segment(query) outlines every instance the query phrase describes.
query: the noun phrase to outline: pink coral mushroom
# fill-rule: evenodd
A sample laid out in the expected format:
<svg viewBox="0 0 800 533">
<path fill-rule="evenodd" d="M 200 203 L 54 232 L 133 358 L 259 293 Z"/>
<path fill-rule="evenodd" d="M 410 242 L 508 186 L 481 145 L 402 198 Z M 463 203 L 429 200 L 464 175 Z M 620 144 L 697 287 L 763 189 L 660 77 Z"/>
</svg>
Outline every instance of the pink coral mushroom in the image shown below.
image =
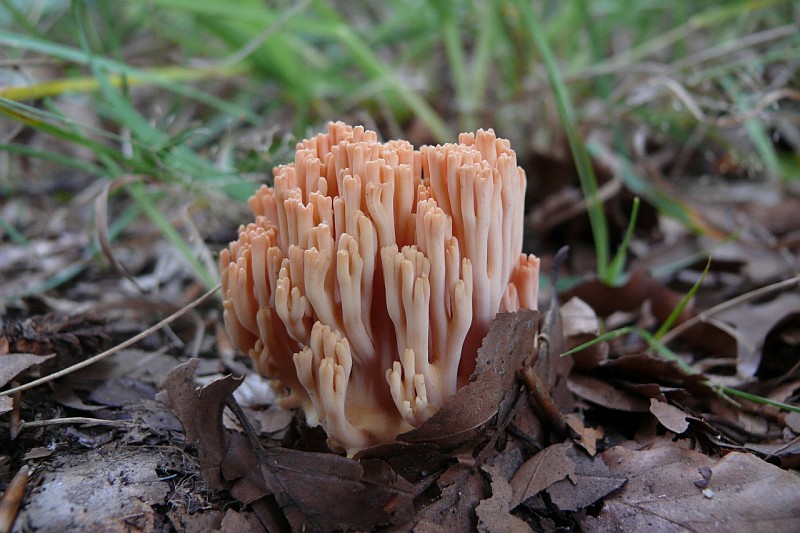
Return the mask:
<svg viewBox="0 0 800 533">
<path fill-rule="evenodd" d="M 492 130 L 460 135 L 458 144 L 422 147 L 418 152 L 407 141 L 378 142 L 375 132 L 337 122 L 328 124 L 328 131 L 298 144 L 294 163 L 274 168 L 274 187 L 262 186 L 249 201 L 256 221 L 240 228 L 238 240 L 222 251 L 220 259 L 226 326 L 236 346 L 251 357 L 260 373 L 278 380 L 284 391 L 282 406 L 302 408 L 310 424 L 322 424 L 332 446 L 352 454 L 371 445 L 389 441 L 424 422 L 463 384 L 474 370 L 477 350 L 496 312 L 537 307 L 539 258 L 521 254 L 525 177 L 507 140 L 497 138 Z"/>
</svg>

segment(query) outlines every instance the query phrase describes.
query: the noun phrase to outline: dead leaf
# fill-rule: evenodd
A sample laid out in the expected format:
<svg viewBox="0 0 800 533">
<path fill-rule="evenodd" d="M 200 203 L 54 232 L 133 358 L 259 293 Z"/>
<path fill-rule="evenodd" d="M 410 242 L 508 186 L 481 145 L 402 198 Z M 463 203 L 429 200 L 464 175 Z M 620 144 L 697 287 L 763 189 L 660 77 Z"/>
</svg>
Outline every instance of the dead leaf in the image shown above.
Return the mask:
<svg viewBox="0 0 800 533">
<path fill-rule="evenodd" d="M 733 452 L 720 459 L 714 459 L 698 452 L 672 446 L 643 451 L 635 451 L 618 446 L 603 453 L 602 458 L 612 473 L 628 478 L 627 484 L 619 491 L 605 499 L 603 507 L 597 517 L 587 516 L 583 525 L 588 532 L 621 531 L 718 531 L 750 533 L 754 531 L 795 532 L 800 521 L 800 478 L 749 454 Z M 714 471 L 707 488 L 714 493 L 709 499 L 694 484 L 700 467 L 707 467 Z"/>
<path fill-rule="evenodd" d="M 36 447 L 31 449 L 24 455 L 23 460 L 28 461 L 28 460 L 44 458 L 51 456 L 53 453 L 55 451 L 49 448 L 41 447 Z"/>
<path fill-rule="evenodd" d="M 567 451 L 572 447 L 572 443 L 560 443 L 549 446 L 524 463 L 513 477 L 510 482 L 513 491 L 513 495 L 510 500 L 510 509 L 514 509 L 521 503 L 546 489 L 554 483 L 569 476 L 575 476 L 575 463 L 567 456 Z"/>
<path fill-rule="evenodd" d="M 590 506 L 620 488 L 627 481 L 623 476 L 612 473 L 600 457 L 589 457 L 573 446 L 567 453 L 575 465 L 574 481 L 568 478 L 557 481 L 546 489 L 551 504 L 557 507 L 561 511 L 577 511 Z M 544 509 L 548 507 L 539 495 L 527 504 L 536 509 Z"/>
<path fill-rule="evenodd" d="M 414 486 L 400 477 L 384 462 L 376 459 L 357 461 L 345 457 L 327 453 L 302 452 L 281 448 L 265 449 L 268 464 L 262 464 L 265 480 L 295 531 L 369 530 L 377 525 L 401 522 L 408 519 L 413 513 L 413 499 L 416 494 Z"/>
<path fill-rule="evenodd" d="M 271 508 L 265 511 L 273 522 L 278 523 L 278 517 L 274 516 L 275 503 L 294 530 L 313 531 L 347 530 L 351 529 L 368 530 L 378 525 L 407 520 L 413 511 L 413 500 L 417 493 L 415 486 L 396 474 L 387 463 L 378 459 L 365 459 L 358 461 L 330 453 L 314 453 L 281 448 L 262 448 L 252 427 L 231 394 L 241 381 L 228 376 L 200 388 L 194 382 L 193 373 L 197 366 L 197 359 L 174 369 L 164 381 L 164 392 L 159 396 L 176 414 L 184 426 L 188 442 L 197 447 L 201 470 L 209 486 L 216 489 L 229 488 L 230 493 L 245 503 L 256 505 L 267 495 L 273 498 Z M 222 413 L 227 401 L 248 435 L 226 430 L 222 424 Z"/>
<path fill-rule="evenodd" d="M 491 478 L 492 497 L 481 501 L 476 508 L 476 513 L 478 517 L 478 531 L 482 533 L 526 533 L 532 531 L 526 522 L 510 513 L 509 501 L 512 496 L 512 489 L 499 468 L 487 465 L 483 465 L 483 470 L 488 473 Z"/>
<path fill-rule="evenodd" d="M 667 429 L 679 435 L 685 432 L 689 426 L 689 422 L 687 419 L 688 414 L 679 408 L 651 397 L 650 402 L 650 411 L 659 421 Z"/>
<path fill-rule="evenodd" d="M 593 457 L 596 453 L 598 440 L 602 439 L 604 435 L 604 431 L 600 428 L 585 427 L 583 420 L 577 413 L 571 413 L 565 417 L 566 424 L 578 435 L 579 439 L 578 444 L 585 449 L 588 454 Z"/>
<path fill-rule="evenodd" d="M 238 512 L 232 509 L 228 509 L 224 516 L 219 529 L 213 533 L 235 533 L 239 532 L 258 533 L 266 531 L 255 515 L 251 512 Z"/>
<path fill-rule="evenodd" d="M 156 388 L 142 381 L 125 376 L 103 381 L 92 390 L 89 397 L 95 403 L 106 406 L 118 407 L 140 403 L 143 400 L 150 400 L 154 398 L 156 393 Z"/>
<path fill-rule="evenodd" d="M 610 384 L 599 379 L 580 374 L 572 374 L 568 380 L 568 388 L 576 395 L 600 406 L 621 411 L 634 412 L 646 412 L 649 410 L 647 400 L 616 388 Z"/>
<path fill-rule="evenodd" d="M 585 302 L 579 298 L 573 297 L 560 307 L 560 312 L 562 319 L 564 337 L 568 342 L 572 337 L 586 335 L 592 335 L 597 336 L 599 329 L 599 321 L 594 309 Z"/>
<path fill-rule="evenodd" d="M 63 406 L 82 411 L 96 411 L 105 409 L 105 406 L 99 405 L 94 405 L 86 404 L 78 395 L 75 391 L 75 385 L 69 376 L 64 379 L 57 381 L 53 384 L 54 391 L 53 398 L 57 403 Z"/>
<path fill-rule="evenodd" d="M 12 397 L 8 396 L 2 396 L 0 399 L 0 414 L 3 414 L 12 410 L 14 406 L 14 401 Z"/>
<path fill-rule="evenodd" d="M 800 218 L 796 215 L 800 209 L 800 198 L 788 197 L 790 198 L 781 198 L 777 203 L 753 202 L 746 205 L 745 208 L 752 219 L 764 226 L 773 234 L 777 236 L 785 235 L 794 231 L 800 230 Z"/>
<path fill-rule="evenodd" d="M 20 374 L 33 366 L 41 364 L 55 356 L 55 354 L 43 355 L 39 355 L 28 353 L 9 353 L 0 355 L 0 387 L 4 386 Z"/>
<path fill-rule="evenodd" d="M 186 433 L 187 442 L 197 448 L 202 474 L 211 489 L 221 489 L 226 486 L 220 472 L 220 467 L 228 446 L 228 435 L 221 424 L 224 401 L 242 381 L 231 376 L 215 381 L 203 388 L 196 387 L 193 376 L 199 362 L 196 358 L 177 367 L 164 379 L 163 390 L 157 398 L 170 408 L 181 422 Z"/>
<path fill-rule="evenodd" d="M 430 442 L 445 448 L 453 449 L 483 432 L 493 419 L 503 419 L 513 405 L 519 390 L 515 386 L 517 372 L 532 352 L 539 318 L 538 311 L 522 310 L 515 313 L 500 313 L 493 321 L 478 353 L 476 367 L 469 384 L 459 389 L 455 395 L 447 400 L 441 409 L 419 427 L 396 437 L 399 441 L 414 443 Z"/>
<path fill-rule="evenodd" d="M 422 532 L 476 531 L 477 526 L 477 517 L 475 510 L 481 500 L 486 497 L 488 492 L 485 479 L 480 473 L 470 466 L 458 463 L 454 465 L 442 474 L 437 482 L 440 493 L 438 499 L 426 504 L 414 516 L 413 522 L 408 525 L 405 531 Z"/>
<path fill-rule="evenodd" d="M 763 353 L 762 349 L 767 335 L 774 326 L 790 314 L 800 312 L 800 294 L 796 291 L 788 291 L 767 302 L 740 305 L 718 314 L 714 317 L 735 326 L 737 333 L 736 341 L 737 345 L 737 370 L 740 375 L 746 377 L 754 377 L 759 370 Z"/>
<path fill-rule="evenodd" d="M 599 321 L 597 315 L 589 305 L 579 298 L 573 297 L 562 306 L 560 310 L 563 325 L 564 343 L 563 351 L 567 351 L 597 338 L 599 329 Z M 601 342 L 576 352 L 569 356 L 575 363 L 575 368 L 580 371 L 587 371 L 595 367 L 607 358 L 610 346 L 605 342 Z"/>
</svg>

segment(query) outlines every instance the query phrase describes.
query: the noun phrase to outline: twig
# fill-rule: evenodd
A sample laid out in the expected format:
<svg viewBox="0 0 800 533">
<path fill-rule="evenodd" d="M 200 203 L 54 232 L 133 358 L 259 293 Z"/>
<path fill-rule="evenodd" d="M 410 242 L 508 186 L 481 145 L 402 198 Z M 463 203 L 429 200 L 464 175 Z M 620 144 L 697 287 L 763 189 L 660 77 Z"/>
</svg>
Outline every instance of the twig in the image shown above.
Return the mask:
<svg viewBox="0 0 800 533">
<path fill-rule="evenodd" d="M 27 422 L 22 422 L 20 426 L 20 431 L 28 428 L 45 427 L 57 425 L 84 424 L 119 426 L 134 425 L 136 421 L 130 420 L 108 420 L 86 417 L 66 417 L 62 418 L 42 420 L 38 420 Z"/>
<path fill-rule="evenodd" d="M 4 391 L 0 391 L 0 396 L 4 396 L 36 387 L 54 380 L 91 365 L 116 353 L 136 343 L 151 334 L 167 325 L 202 303 L 214 294 L 220 288 L 219 284 L 179 310 L 142 332 L 112 348 L 92 357 L 62 370 L 20 386 Z"/>
</svg>

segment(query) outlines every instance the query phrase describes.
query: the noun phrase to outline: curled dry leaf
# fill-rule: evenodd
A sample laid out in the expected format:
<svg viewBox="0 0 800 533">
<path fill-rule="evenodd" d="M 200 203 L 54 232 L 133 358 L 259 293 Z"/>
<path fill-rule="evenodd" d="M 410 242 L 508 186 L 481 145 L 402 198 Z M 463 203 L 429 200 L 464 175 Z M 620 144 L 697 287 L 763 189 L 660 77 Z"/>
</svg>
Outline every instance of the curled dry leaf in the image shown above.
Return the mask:
<svg viewBox="0 0 800 533">
<path fill-rule="evenodd" d="M 564 350 L 568 351 L 580 345 L 597 338 L 599 329 L 599 320 L 593 309 L 585 302 L 579 298 L 573 297 L 562 306 L 560 310 L 563 326 Z M 585 371 L 592 369 L 607 358 L 609 349 L 608 343 L 602 342 L 583 349 L 571 355 L 570 359 L 574 360 L 576 370 Z"/>
<path fill-rule="evenodd" d="M 200 360 L 194 359 L 177 367 L 165 378 L 162 391 L 156 398 L 169 407 L 181 422 L 186 433 L 187 442 L 197 448 L 203 477 L 211 489 L 220 489 L 226 486 L 221 473 L 220 468 L 228 446 L 229 435 L 222 426 L 222 414 L 224 407 L 224 401 L 240 384 L 242 380 L 228 376 L 201 388 L 197 387 L 193 377 Z"/>
<path fill-rule="evenodd" d="M 431 442 L 445 448 L 454 448 L 482 433 L 493 419 L 505 419 L 517 396 L 516 375 L 533 350 L 539 316 L 537 311 L 521 310 L 515 313 L 501 313 L 493 321 L 478 353 L 476 369 L 470 379 L 470 383 L 458 391 L 453 397 L 449 398 L 442 408 L 418 428 L 398 436 L 398 440 L 411 443 Z"/>
<path fill-rule="evenodd" d="M 571 430 L 577 434 L 579 440 L 576 442 L 592 457 L 597 453 L 597 442 L 604 437 L 604 432 L 602 428 L 586 427 L 581 416 L 575 413 L 571 413 L 565 417 L 565 421 Z"/>
</svg>

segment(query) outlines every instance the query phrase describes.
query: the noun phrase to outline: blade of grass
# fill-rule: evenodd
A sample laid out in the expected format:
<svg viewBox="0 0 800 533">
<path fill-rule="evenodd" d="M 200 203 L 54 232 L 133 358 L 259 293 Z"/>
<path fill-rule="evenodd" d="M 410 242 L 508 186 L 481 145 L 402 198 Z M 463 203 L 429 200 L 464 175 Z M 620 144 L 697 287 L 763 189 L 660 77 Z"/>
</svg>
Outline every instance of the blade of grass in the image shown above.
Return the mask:
<svg viewBox="0 0 800 533">
<path fill-rule="evenodd" d="M 14 242 L 18 244 L 24 246 L 28 246 L 29 242 L 22 233 L 18 230 L 4 217 L 0 215 L 0 234 L 4 233 Z"/>
<path fill-rule="evenodd" d="M 639 197 L 635 197 L 633 201 L 631 214 L 627 228 L 622 241 L 616 253 L 609 266 L 609 274 L 616 283 L 620 283 L 624 272 L 627 253 L 637 222 L 640 203 Z"/>
<path fill-rule="evenodd" d="M 160 67 L 149 69 L 141 69 L 147 76 L 116 74 L 109 75 L 109 83 L 116 87 L 122 87 L 124 78 L 126 84 L 131 87 L 169 83 L 195 81 L 214 78 L 229 78 L 245 74 L 249 71 L 245 64 L 208 67 Z M 69 93 L 83 93 L 97 91 L 100 87 L 97 79 L 93 76 L 87 77 L 64 78 L 44 81 L 25 86 L 0 87 L 0 97 L 17 101 L 27 101 Z"/>
<path fill-rule="evenodd" d="M 579 177 L 583 194 L 586 199 L 588 212 L 593 234 L 599 279 L 611 284 L 609 268 L 609 239 L 607 222 L 602 204 L 599 198 L 597 181 L 590 159 L 580 135 L 577 130 L 575 114 L 565 85 L 561 77 L 555 57 L 546 39 L 541 25 L 529 2 L 518 0 L 518 4 L 531 36 L 542 58 L 556 103 L 557 109 L 571 149 Z"/>
<path fill-rule="evenodd" d="M 722 385 L 710 384 L 715 387 L 718 387 L 728 395 L 744 399 L 759 404 L 773 406 L 787 411 L 800 413 L 800 406 L 784 403 L 761 396 L 755 395 L 747 392 L 732 388 L 728 386 Z"/>
<path fill-rule="evenodd" d="M 127 75 L 164 88 L 178 94 L 198 101 L 254 124 L 259 124 L 262 120 L 258 115 L 240 106 L 235 106 L 226 101 L 182 83 L 152 73 L 146 70 L 133 67 L 108 58 L 94 56 L 93 60 L 97 66 L 119 75 Z M 90 57 L 82 50 L 48 41 L 27 37 L 0 29 L 0 45 L 41 53 L 51 57 L 81 65 L 88 66 Z M 227 69 L 234 67 L 223 67 Z"/>
<path fill-rule="evenodd" d="M 91 175 L 98 176 L 103 174 L 103 168 L 89 162 L 47 150 L 42 150 L 19 144 L 13 143 L 0 143 L 0 151 L 11 153 L 19 154 L 56 163 L 63 166 L 77 169 Z"/>
<path fill-rule="evenodd" d="M 631 326 L 624 327 L 609 331 L 601 335 L 596 338 L 581 344 L 559 355 L 567 356 L 578 352 L 584 349 L 600 343 L 609 341 L 629 334 L 638 330 Z"/>
<path fill-rule="evenodd" d="M 654 335 L 655 338 L 660 340 L 672 327 L 677 319 L 689 303 L 699 289 L 708 273 L 711 265 L 711 258 L 709 257 L 706 265 L 700 277 L 691 288 L 683 297 L 677 306 L 672 311 L 665 321 L 661 325 Z"/>
<path fill-rule="evenodd" d="M 9 117 L 30 127 L 71 143 L 88 148 L 97 154 L 103 154 L 113 158 L 116 154 L 114 149 L 87 137 L 79 135 L 72 131 L 47 121 L 54 119 L 62 120 L 62 117 L 57 117 L 53 114 L 44 112 L 28 106 L 24 106 L 0 97 L 0 113 Z"/>
</svg>

